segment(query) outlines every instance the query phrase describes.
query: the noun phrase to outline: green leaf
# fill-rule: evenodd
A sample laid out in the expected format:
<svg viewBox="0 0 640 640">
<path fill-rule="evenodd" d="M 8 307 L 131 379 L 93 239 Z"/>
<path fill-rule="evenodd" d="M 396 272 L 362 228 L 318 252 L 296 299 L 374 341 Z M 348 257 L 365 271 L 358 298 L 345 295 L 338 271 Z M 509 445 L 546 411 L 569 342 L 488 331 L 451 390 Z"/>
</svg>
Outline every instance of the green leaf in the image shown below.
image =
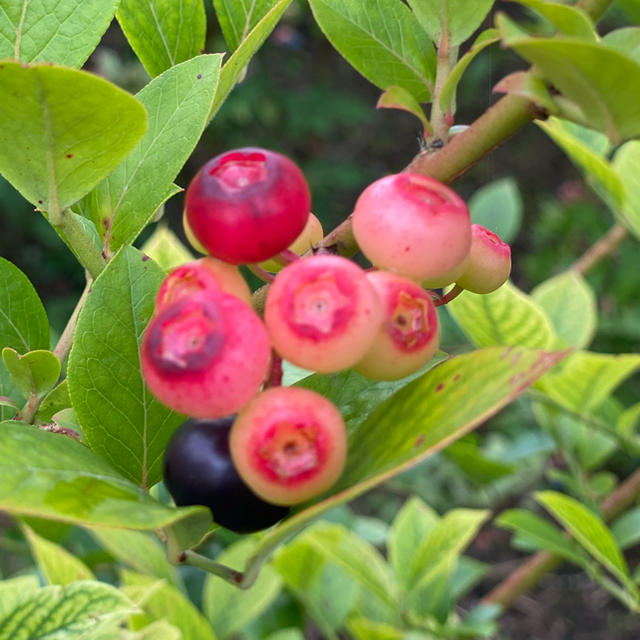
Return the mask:
<svg viewBox="0 0 640 640">
<path fill-rule="evenodd" d="M 586 13 L 574 7 L 565 5 L 558 2 L 551 2 L 547 0 L 514 0 L 517 2 L 533 9 L 546 18 L 557 28 L 559 32 L 565 35 L 578 37 L 596 42 L 598 38 L 593 23 Z"/>
<path fill-rule="evenodd" d="M 144 329 L 153 314 L 155 294 L 165 274 L 158 266 L 132 247 L 124 247 L 96 280 L 78 319 L 76 338 L 68 361 L 68 380 L 71 399 L 89 445 L 126 477 L 146 487 L 153 486 L 161 477 L 162 456 L 169 437 L 185 418 L 165 407 L 147 389 L 141 374 L 139 350 Z"/>
<path fill-rule="evenodd" d="M 630 581 L 628 568 L 625 560 L 613 536 L 601 519 L 579 502 L 568 496 L 550 491 L 543 491 L 535 494 L 536 499 L 559 520 L 571 534 L 591 555 L 624 583 L 629 586 Z"/>
<path fill-rule="evenodd" d="M 529 297 L 509 281 L 497 290 L 489 294 L 479 295 L 465 291 L 447 305 L 447 309 L 461 328 L 476 346 L 482 347 L 495 345 L 514 346 L 522 346 L 530 348 L 550 348 L 556 340 L 550 320 L 544 311 Z"/>
<path fill-rule="evenodd" d="M 497 234 L 507 243 L 511 243 L 515 238 L 521 226 L 522 220 L 523 202 L 517 184 L 513 178 L 503 178 L 487 184 L 474 193 L 468 204 L 473 223 L 480 224 Z"/>
<path fill-rule="evenodd" d="M 128 586 L 147 590 L 146 596 L 141 604 L 146 615 L 152 620 L 164 620 L 179 629 L 182 634 L 182 640 L 215 640 L 216 637 L 205 618 L 191 602 L 175 588 L 155 578 L 138 574 L 128 571 L 122 571 L 123 583 Z"/>
<path fill-rule="evenodd" d="M 419 498 L 414 496 L 406 502 L 393 521 L 387 545 L 389 560 L 401 585 L 406 589 L 410 582 L 411 562 L 422 541 L 436 525 L 440 518 L 436 512 Z"/>
<path fill-rule="evenodd" d="M 426 134 L 434 133 L 429 121 L 428 121 L 422 108 L 413 95 L 401 87 L 397 86 L 392 86 L 383 92 L 377 103 L 376 108 L 396 109 L 405 111 L 412 114 L 420 120 Z"/>
<path fill-rule="evenodd" d="M 134 640 L 182 640 L 182 634 L 178 628 L 164 621 L 160 620 L 144 627 L 131 639 Z"/>
<path fill-rule="evenodd" d="M 633 232 L 636 237 L 640 237 L 640 176 L 638 170 L 640 159 L 640 141 L 631 141 L 619 148 L 613 159 L 613 168 L 617 173 L 624 186 L 626 196 L 621 212 L 616 210 L 616 214 L 621 213 L 622 221 Z"/>
<path fill-rule="evenodd" d="M 544 309 L 552 323 L 555 332 L 569 345 L 579 348 L 583 348 L 589 345 L 594 336 L 597 325 L 597 301 L 593 291 L 582 275 L 570 269 L 541 283 L 532 290 L 530 297 Z"/>
<path fill-rule="evenodd" d="M 48 392 L 54 387 L 60 376 L 61 368 L 60 360 L 50 351 L 44 350 L 37 350 L 31 351 L 21 356 L 16 350 L 6 346 L 2 351 L 2 357 L 5 365 L 12 377 L 15 384 L 23 395 L 27 397 L 31 394 L 40 397 Z"/>
<path fill-rule="evenodd" d="M 12 58 L 28 63 L 41 61 L 73 67 L 81 67 L 93 51 L 112 20 L 119 0 L 3 0 L 0 16 L 0 58 Z"/>
<path fill-rule="evenodd" d="M 264 17 L 271 10 L 278 4 L 278 0 L 212 0 L 218 20 L 228 46 L 231 51 L 235 51 L 248 35 Z"/>
<path fill-rule="evenodd" d="M 214 116 L 233 88 L 253 56 L 262 45 L 268 36 L 273 30 L 292 0 L 279 0 L 273 7 L 256 25 L 249 33 L 223 66 L 220 74 L 220 78 L 212 107 L 209 114 L 209 121 Z"/>
<path fill-rule="evenodd" d="M 127 157 L 83 202 L 83 210 L 89 212 L 97 228 L 109 236 L 109 246 L 113 252 L 124 244 L 131 243 L 151 220 L 155 212 L 175 190 L 173 181 L 193 150 L 203 131 L 217 86 L 221 54 L 201 56 L 175 66 L 153 80 L 141 90 L 137 97 L 149 112 L 149 130 L 137 146 Z"/>
<path fill-rule="evenodd" d="M 499 15 L 497 21 L 505 45 L 510 47 L 529 62 L 536 65 L 538 71 L 562 93 L 564 97 L 576 105 L 589 126 L 605 133 L 613 144 L 640 135 L 640 104 L 634 98 L 640 91 L 640 64 L 623 54 L 605 45 L 568 38 L 549 38 L 507 37 L 504 25 L 508 19 L 503 15 Z"/>
<path fill-rule="evenodd" d="M 43 210 L 54 212 L 67 208 L 83 196 L 107 175 L 129 154 L 146 130 L 146 110 L 134 97 L 104 80 L 88 73 L 61 67 L 39 65 L 28 67 L 12 62 L 5 62 L 0 65 L 0 147 L 4 150 L 0 157 L 0 173 L 31 203 Z"/>
<path fill-rule="evenodd" d="M 560 555 L 567 560 L 581 567 L 586 566 L 585 558 L 577 552 L 574 544 L 564 536 L 562 532 L 554 525 L 548 521 L 533 513 L 522 509 L 511 509 L 503 512 L 495 521 L 496 525 L 513 531 L 516 535 L 514 542 L 517 542 L 519 547 L 526 545 L 527 550 L 545 550 Z"/>
<path fill-rule="evenodd" d="M 68 437 L 44 431 L 23 423 L 3 422 L 0 428 L 0 450 L 4 453 L 0 458 L 0 508 L 14 515 L 33 516 L 76 524 L 150 530 L 166 526 L 205 508 L 172 509 L 150 498 L 147 493 L 121 476 L 99 457 L 83 445 Z"/>
<path fill-rule="evenodd" d="M 65 586 L 73 582 L 84 580 L 91 580 L 95 577 L 84 563 L 62 547 L 38 535 L 27 525 L 23 524 L 22 528 L 36 562 L 49 584 Z"/>
<path fill-rule="evenodd" d="M 245 626 L 265 612 L 278 595 L 281 587 L 281 578 L 271 567 L 266 566 L 261 571 L 256 583 L 249 590 L 241 590 L 213 575 L 207 575 L 203 592 L 203 609 L 217 636 L 225 638 L 235 635 Z M 253 538 L 246 538 L 228 547 L 215 561 L 241 570 L 256 544 Z"/>
<path fill-rule="evenodd" d="M 4 617 L 4 615 L 16 607 L 20 601 L 30 596 L 33 592 L 38 591 L 40 587 L 40 583 L 36 575 L 24 575 L 17 577 L 0 581 L 0 618 Z"/>
<path fill-rule="evenodd" d="M 142 3 L 138 0 L 121 0 L 117 13 L 117 19 L 131 46 L 151 77 L 155 77 L 171 67 L 196 56 L 205 49 L 206 18 L 203 0 L 146 0 Z"/>
<path fill-rule="evenodd" d="M 611 531 L 621 549 L 625 549 L 630 548 L 636 545 L 640 542 L 640 507 L 635 507 L 622 515 L 613 522 L 611 526 Z"/>
<path fill-rule="evenodd" d="M 354 616 L 348 620 L 347 628 L 355 640 L 409 640 L 411 639 L 402 630 L 388 624 L 374 621 L 364 617 Z M 416 640 L 420 640 L 421 636 L 414 636 L 411 640 Z M 424 636 L 425 640 L 429 640 L 429 636 Z"/>
<path fill-rule="evenodd" d="M 310 0 L 310 5 L 318 25 L 332 44 L 347 61 L 368 80 L 383 90 L 393 86 L 400 86 L 421 102 L 429 100 L 433 89 L 436 61 L 434 49 L 431 44 L 424 36 L 416 18 L 401 0 L 379 0 L 374 3 L 364 3 L 357 0 Z"/>
<path fill-rule="evenodd" d="M 42 423 L 50 422 L 55 414 L 63 410 L 71 407 L 71 401 L 69 397 L 67 379 L 65 379 L 44 397 L 41 402 L 36 416 L 36 420 Z"/>
<path fill-rule="evenodd" d="M 440 93 L 439 105 L 445 111 L 450 110 L 455 111 L 455 96 L 457 87 L 464 73 L 470 64 L 480 52 L 490 45 L 499 41 L 497 29 L 488 29 L 479 36 L 472 46 L 457 62 L 447 77 Z"/>
<path fill-rule="evenodd" d="M 510 74 L 503 78 L 494 86 L 493 91 L 496 93 L 502 93 L 518 95 L 529 100 L 536 109 L 540 110 L 547 115 L 555 115 L 559 113 L 559 108 L 552 96 L 545 82 L 531 72 L 518 71 Z"/>
<path fill-rule="evenodd" d="M 107 584 L 93 581 L 81 581 L 63 587 L 51 586 L 40 589 L 21 601 L 19 605 L 0 619 L 0 638 L 27 638 L 31 640 L 57 638 L 68 640 L 88 638 L 98 629 L 105 620 L 118 620 L 130 614 L 134 609 L 132 604 L 121 591 Z"/>
<path fill-rule="evenodd" d="M 423 28 L 434 42 L 438 44 L 442 36 L 443 26 L 447 34 L 450 46 L 458 45 L 470 37 L 481 24 L 491 8 L 495 0 L 475 0 L 471 3 L 467 0 L 407 0 Z"/>
<path fill-rule="evenodd" d="M 185 246 L 174 232 L 166 225 L 160 224 L 141 248 L 141 251 L 152 258 L 156 263 L 166 271 L 169 271 L 182 264 L 194 260 L 194 256 Z"/>
<path fill-rule="evenodd" d="M 475 482 L 480 484 L 489 483 L 514 472 L 515 470 L 514 466 L 486 457 L 476 443 L 468 441 L 464 438 L 448 446 L 444 451 L 444 455 L 453 461 Z"/>
<path fill-rule="evenodd" d="M 608 33 L 602 38 L 601 43 L 623 53 L 640 64 L 640 27 L 624 27 L 626 28 L 617 29 Z"/>
</svg>

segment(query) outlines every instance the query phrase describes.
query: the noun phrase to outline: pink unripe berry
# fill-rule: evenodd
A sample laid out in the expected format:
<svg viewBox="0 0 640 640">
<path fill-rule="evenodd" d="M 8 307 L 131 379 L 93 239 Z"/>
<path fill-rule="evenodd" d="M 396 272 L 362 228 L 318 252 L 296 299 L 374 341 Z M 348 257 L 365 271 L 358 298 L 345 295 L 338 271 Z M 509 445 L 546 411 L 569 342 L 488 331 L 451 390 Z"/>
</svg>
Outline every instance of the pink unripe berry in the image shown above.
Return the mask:
<svg viewBox="0 0 640 640">
<path fill-rule="evenodd" d="M 246 282 L 237 268 L 214 258 L 208 257 L 186 263 L 171 271 L 162 283 L 156 298 L 156 312 L 160 311 L 162 308 L 194 293 L 209 290 L 219 290 L 237 297 L 250 305 L 251 301 L 251 292 Z"/>
<path fill-rule="evenodd" d="M 267 332 L 261 320 L 249 306 L 234 296 L 216 290 L 207 290 L 181 299 L 165 307 L 153 317 L 144 334 L 141 350 L 142 373 L 149 388 L 158 399 L 173 410 L 198 418 L 216 418 L 232 413 L 243 407 L 260 388 L 268 369 L 271 351 Z"/>
<path fill-rule="evenodd" d="M 353 215 L 353 231 L 357 242 L 363 252 L 375 266 L 397 272 L 419 281 L 439 278 L 456 268 L 467 256 L 471 241 L 469 212 L 463 200 L 447 186 L 429 177 L 418 174 L 400 173 L 377 180 L 364 190 L 356 203 Z"/>
<path fill-rule="evenodd" d="M 456 284 L 460 287 L 475 293 L 489 293 L 497 289 L 504 284 L 509 277 L 511 270 L 511 251 L 509 245 L 502 241 L 498 235 L 478 224 L 473 224 L 472 229 L 472 241 L 468 264 L 464 273 L 456 280 Z"/>
<path fill-rule="evenodd" d="M 243 148 L 223 153 L 206 163 L 194 178 L 187 189 L 185 205 L 188 225 L 197 239 L 212 256 L 233 264 L 261 262 L 272 257 L 287 248 L 304 229 L 310 209 L 310 192 L 302 171 L 290 160 L 277 152 L 256 148 Z"/>
<path fill-rule="evenodd" d="M 346 461 L 347 443 L 345 424 L 337 408 L 323 396 L 312 391 L 296 387 L 277 387 L 268 390 L 256 396 L 239 414 L 232 428 L 230 436 L 230 447 L 234 466 L 246 484 L 262 499 L 275 504 L 290 505 L 305 501 L 327 490 L 339 477 Z"/>
<path fill-rule="evenodd" d="M 406 376 L 416 371 L 431 359 L 439 347 L 440 337 L 436 310 L 429 294 L 413 281 L 393 273 L 384 271 L 368 272 L 367 277 L 374 287 L 382 302 L 385 318 L 367 354 L 353 367 L 356 371 L 368 377 L 378 380 L 395 380 Z"/>
<path fill-rule="evenodd" d="M 268 293 L 265 312 L 265 321 L 274 347 L 282 357 L 301 367 L 324 373 L 336 372 L 351 366 L 363 357 L 369 348 L 382 321 L 382 307 L 377 295 L 362 269 L 350 260 L 335 255 L 318 255 L 298 260 L 284 268 L 276 277 Z"/>
</svg>

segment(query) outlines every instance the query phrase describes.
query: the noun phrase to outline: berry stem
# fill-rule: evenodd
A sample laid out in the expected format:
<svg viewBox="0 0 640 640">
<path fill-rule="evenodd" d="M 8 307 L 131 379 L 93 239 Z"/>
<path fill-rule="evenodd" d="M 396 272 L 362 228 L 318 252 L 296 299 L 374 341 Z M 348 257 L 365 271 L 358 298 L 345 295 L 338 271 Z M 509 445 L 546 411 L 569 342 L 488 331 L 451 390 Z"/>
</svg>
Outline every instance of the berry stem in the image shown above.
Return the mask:
<svg viewBox="0 0 640 640">
<path fill-rule="evenodd" d="M 268 272 L 257 263 L 251 263 L 246 265 L 249 270 L 260 279 L 269 284 L 274 281 L 275 277 L 274 275 Z"/>
<path fill-rule="evenodd" d="M 233 585 L 240 588 L 247 588 L 252 585 L 243 585 L 244 577 L 243 573 L 221 564 L 214 561 L 191 550 L 186 550 L 181 555 L 179 559 L 183 564 L 199 568 L 205 571 L 221 578 Z"/>
<path fill-rule="evenodd" d="M 603 237 L 602 237 L 594 244 L 572 265 L 571 269 L 579 274 L 583 275 L 594 267 L 604 258 L 613 253 L 628 234 L 627 229 L 617 222 Z"/>
<path fill-rule="evenodd" d="M 285 266 L 300 259 L 300 255 L 289 249 L 286 249 L 273 258 L 275 261 L 284 266 Z"/>
<path fill-rule="evenodd" d="M 263 390 L 264 389 L 281 386 L 283 377 L 283 362 L 281 357 L 272 349 L 272 356 L 271 365 L 268 377 L 264 384 Z"/>
<path fill-rule="evenodd" d="M 446 305 L 454 299 L 465 290 L 457 285 L 454 286 L 448 293 L 434 301 L 434 305 L 435 307 Z"/>
</svg>

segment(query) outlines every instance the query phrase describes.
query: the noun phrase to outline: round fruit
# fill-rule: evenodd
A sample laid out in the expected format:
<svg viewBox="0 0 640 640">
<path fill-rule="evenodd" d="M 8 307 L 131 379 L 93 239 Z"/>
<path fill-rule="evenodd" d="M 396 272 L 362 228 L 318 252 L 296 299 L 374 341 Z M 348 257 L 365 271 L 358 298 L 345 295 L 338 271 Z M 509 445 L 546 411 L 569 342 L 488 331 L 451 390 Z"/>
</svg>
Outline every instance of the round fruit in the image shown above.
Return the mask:
<svg viewBox="0 0 640 640">
<path fill-rule="evenodd" d="M 194 178 L 187 189 L 185 206 L 188 224 L 197 239 L 212 256 L 233 264 L 254 263 L 269 259 L 285 249 L 300 235 L 306 224 L 311 205 L 309 188 L 301 171 L 292 161 L 279 153 L 257 148 L 243 148 L 224 153 L 208 161 Z"/>
<path fill-rule="evenodd" d="M 489 293 L 497 289 L 504 284 L 509 277 L 511 270 L 511 251 L 509 245 L 503 242 L 499 236 L 479 224 L 473 224 L 472 229 L 472 242 L 467 267 L 463 274 L 456 280 L 456 284 L 460 287 L 475 293 Z"/>
<path fill-rule="evenodd" d="M 234 420 L 234 415 L 214 420 L 187 420 L 173 435 L 164 454 L 164 481 L 177 506 L 203 505 L 210 509 L 216 523 L 238 533 L 249 533 L 266 528 L 276 523 L 288 514 L 288 508 L 268 503 L 257 497 L 241 479 L 232 463 L 229 446 L 229 433 Z"/>
<path fill-rule="evenodd" d="M 149 388 L 160 401 L 176 411 L 198 418 L 216 418 L 232 413 L 244 406 L 259 389 L 267 372 L 270 360 L 271 348 L 265 327 L 253 310 L 236 297 L 219 291 L 207 290 L 181 299 L 165 307 L 153 317 L 144 334 L 141 350 L 142 373 Z"/>
<path fill-rule="evenodd" d="M 220 290 L 235 296 L 251 305 L 251 292 L 246 282 L 236 267 L 213 258 L 208 257 L 186 263 L 171 271 L 162 283 L 156 298 L 156 313 L 168 305 L 194 293 L 207 290 Z"/>
<path fill-rule="evenodd" d="M 257 395 L 238 416 L 233 426 L 230 437 L 230 448 L 235 467 L 248 486 L 260 497 L 275 504 L 290 505 L 305 501 L 323 492 L 331 486 L 341 474 L 346 460 L 347 442 L 345 424 L 337 408 L 324 397 L 312 391 L 297 387 L 276 387 Z"/>
<path fill-rule="evenodd" d="M 355 370 L 365 376 L 378 380 L 395 380 L 406 376 L 416 371 L 430 360 L 438 349 L 440 338 L 436 310 L 429 294 L 413 281 L 393 273 L 384 271 L 375 271 L 366 274 L 382 301 L 385 318 L 367 354 L 354 366 Z"/>
<path fill-rule="evenodd" d="M 298 260 L 284 268 L 276 277 L 268 293 L 265 311 L 265 320 L 274 348 L 284 358 L 301 367 L 324 373 L 336 372 L 351 366 L 363 357 L 369 348 L 382 321 L 383 314 L 379 299 L 363 270 L 350 260 L 332 255 L 318 255 Z"/>
<path fill-rule="evenodd" d="M 377 267 L 397 272 L 419 281 L 438 279 L 455 269 L 466 257 L 469 251 L 471 239 L 469 213 L 464 201 L 445 185 L 431 178 L 419 174 L 401 173 L 380 179 L 368 186 L 359 197 L 353 213 L 353 232 L 360 248 L 370 261 Z"/>
<path fill-rule="evenodd" d="M 305 228 L 288 249 L 296 254 L 301 255 L 319 243 L 323 239 L 324 235 L 323 229 L 321 224 L 317 217 L 312 213 L 310 213 Z M 272 273 L 277 273 L 284 267 L 275 258 L 259 264 L 264 269 Z"/>
</svg>

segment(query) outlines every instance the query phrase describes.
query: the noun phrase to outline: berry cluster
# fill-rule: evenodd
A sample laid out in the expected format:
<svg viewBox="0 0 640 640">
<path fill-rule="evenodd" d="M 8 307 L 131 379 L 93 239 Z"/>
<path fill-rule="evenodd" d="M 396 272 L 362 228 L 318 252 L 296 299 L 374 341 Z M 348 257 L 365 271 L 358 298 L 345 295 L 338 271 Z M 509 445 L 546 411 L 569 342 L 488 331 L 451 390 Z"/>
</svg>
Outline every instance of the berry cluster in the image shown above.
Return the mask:
<svg viewBox="0 0 640 640">
<path fill-rule="evenodd" d="M 183 223 L 192 242 L 209 256 L 174 269 L 167 277 L 156 296 L 156 311 L 146 330 L 141 347 L 142 372 L 151 391 L 168 407 L 192 417 L 172 437 L 165 455 L 165 482 L 177 505 L 207 504 L 219 524 L 244 533 L 274 524 L 288 512 L 288 508 L 327 490 L 340 476 L 346 459 L 347 443 L 345 424 L 337 408 L 320 394 L 301 388 L 266 385 L 281 358 L 315 372 L 334 373 L 350 367 L 373 380 L 393 380 L 409 375 L 429 361 L 439 346 L 440 336 L 432 289 L 452 284 L 482 294 L 501 286 L 510 273 L 510 249 L 494 233 L 472 224 L 465 203 L 445 185 L 421 175 L 404 173 L 374 181 L 359 197 L 353 216 L 353 231 L 360 248 L 375 267 L 367 272 L 348 259 L 326 252 L 296 259 L 322 239 L 322 227 L 310 210 L 310 192 L 302 172 L 287 157 L 264 149 L 244 148 L 216 156 L 201 169 L 188 188 Z M 266 300 L 264 321 L 252 310 L 250 292 L 236 265 L 251 264 L 261 272 L 276 272 Z"/>
</svg>

